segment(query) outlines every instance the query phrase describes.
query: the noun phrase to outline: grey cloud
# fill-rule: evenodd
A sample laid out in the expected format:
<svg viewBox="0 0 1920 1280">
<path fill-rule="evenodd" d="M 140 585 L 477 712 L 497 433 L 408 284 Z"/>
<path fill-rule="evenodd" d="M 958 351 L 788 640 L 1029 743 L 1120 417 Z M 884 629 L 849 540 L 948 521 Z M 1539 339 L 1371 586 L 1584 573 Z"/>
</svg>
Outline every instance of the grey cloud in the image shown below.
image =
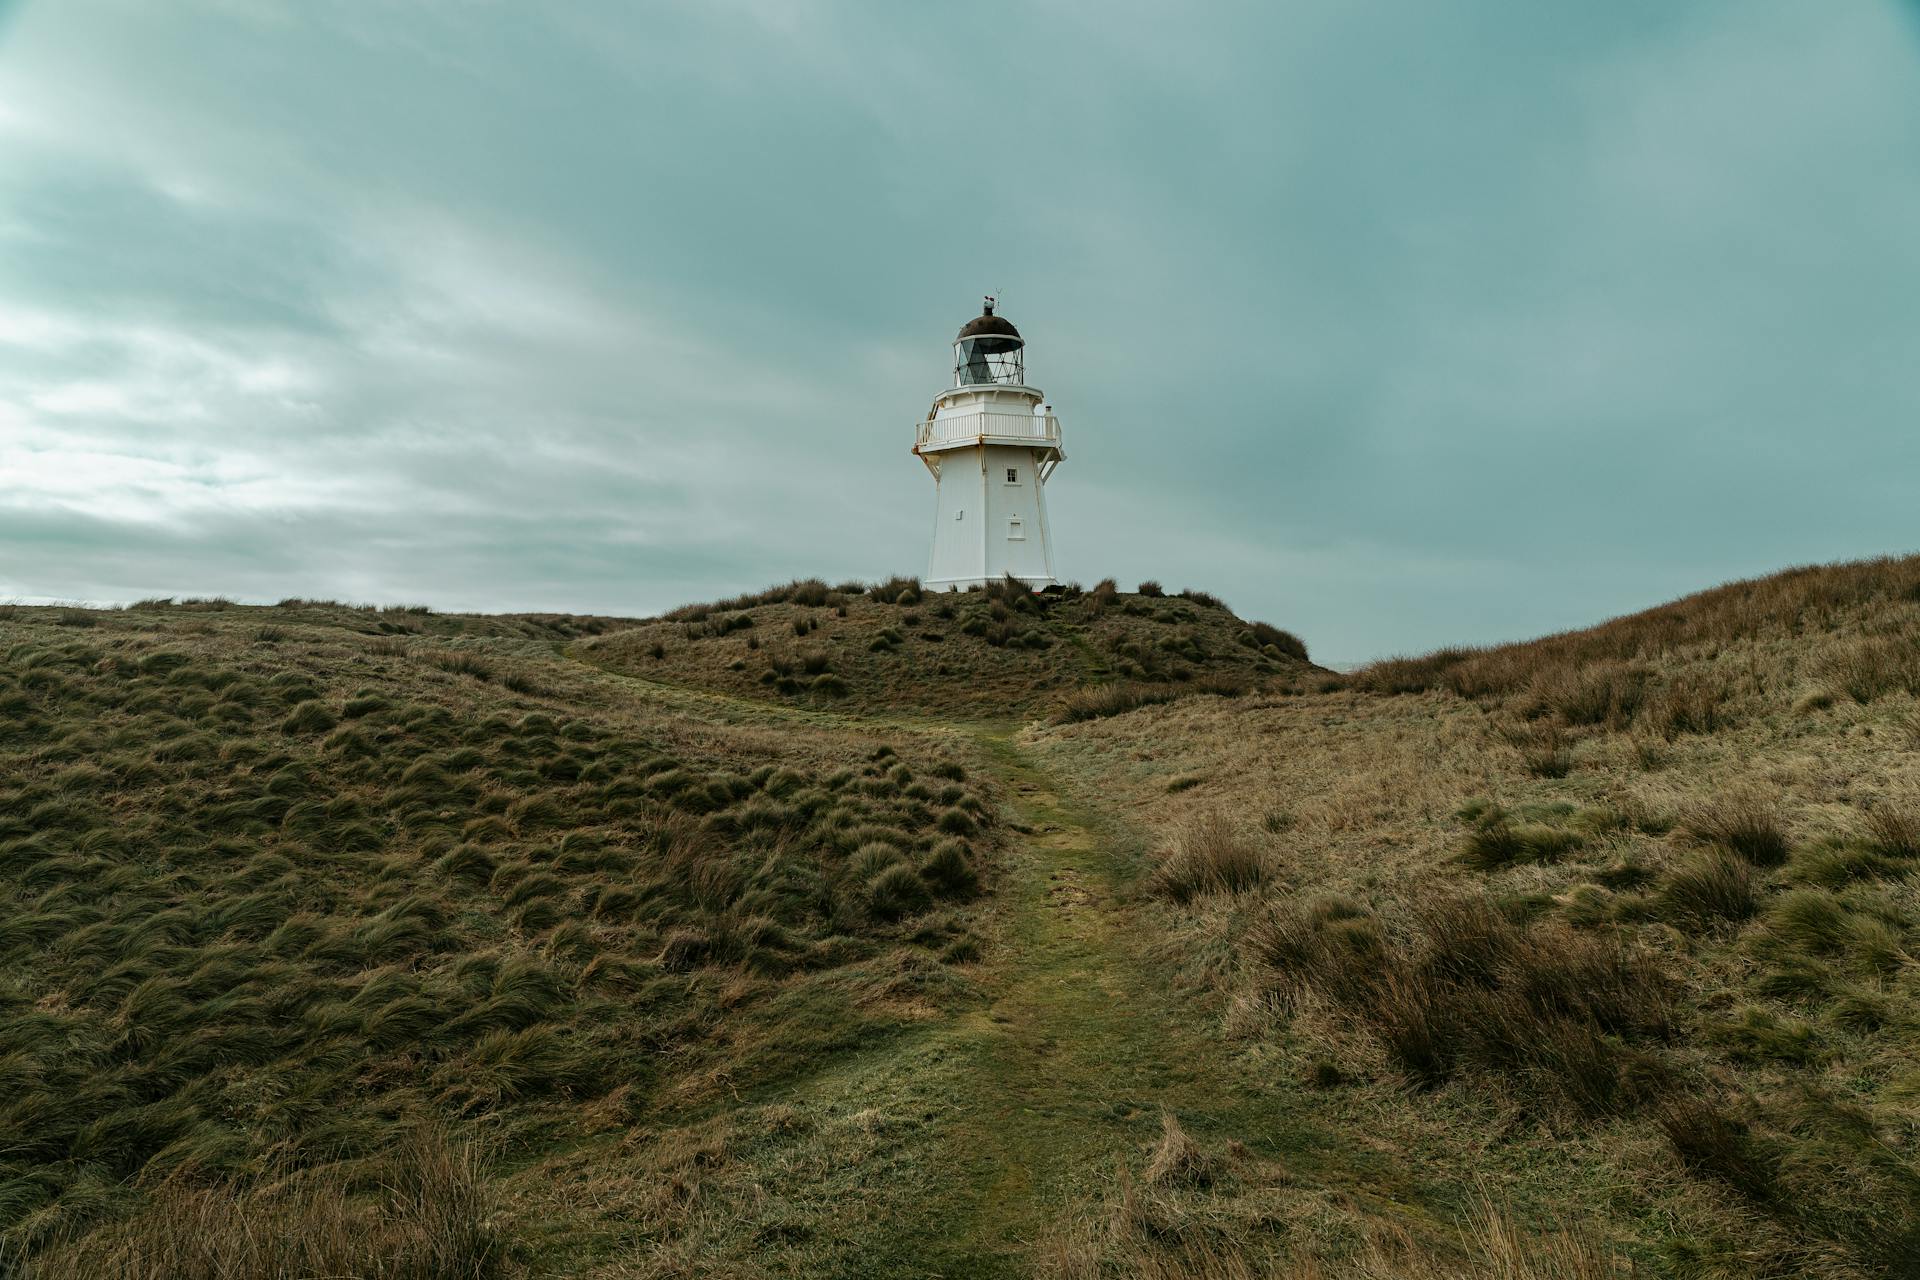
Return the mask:
<svg viewBox="0 0 1920 1280">
<path fill-rule="evenodd" d="M 1052 499 L 1065 572 L 1205 585 L 1340 659 L 1570 626 L 1743 572 L 1912 545 L 1916 399 L 1920 96 L 1912 6 L 1769 3 L 1223 5 L 1201 20 L 1148 5 L 1030 5 L 964 24 L 948 12 L 866 4 L 333 6 L 42 1 L 0 31 L 0 472 L 0 593 L 97 598 L 175 591 L 425 599 L 450 606 L 645 610 L 795 575 L 913 572 L 924 553 L 929 482 L 906 452 L 908 426 L 943 379 L 947 340 L 980 291 L 1002 288 L 1069 434 Z"/>
</svg>

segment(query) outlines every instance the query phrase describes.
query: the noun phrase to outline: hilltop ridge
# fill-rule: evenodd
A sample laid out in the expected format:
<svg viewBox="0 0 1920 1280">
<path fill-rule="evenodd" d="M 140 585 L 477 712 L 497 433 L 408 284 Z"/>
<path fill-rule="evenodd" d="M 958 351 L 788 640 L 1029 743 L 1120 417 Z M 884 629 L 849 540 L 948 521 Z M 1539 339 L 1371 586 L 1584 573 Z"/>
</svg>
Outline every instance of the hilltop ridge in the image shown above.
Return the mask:
<svg viewBox="0 0 1920 1280">
<path fill-rule="evenodd" d="M 863 712 L 910 711 L 1004 719 L 1068 711 L 1088 689 L 1131 685 L 1144 698 L 1169 698 L 1187 692 L 1242 693 L 1324 675 L 1295 636 L 1274 626 L 1239 619 L 1219 598 L 1198 590 L 1169 594 L 1150 581 L 1135 593 L 1121 593 L 1110 579 L 1089 590 L 1069 586 L 1035 594 L 1016 582 L 967 592 L 924 594 L 918 580 L 898 578 L 870 586 L 804 580 L 755 595 L 685 607 L 579 644 L 580 656 L 610 670 L 666 683 L 692 685 L 740 696 Z"/>
</svg>

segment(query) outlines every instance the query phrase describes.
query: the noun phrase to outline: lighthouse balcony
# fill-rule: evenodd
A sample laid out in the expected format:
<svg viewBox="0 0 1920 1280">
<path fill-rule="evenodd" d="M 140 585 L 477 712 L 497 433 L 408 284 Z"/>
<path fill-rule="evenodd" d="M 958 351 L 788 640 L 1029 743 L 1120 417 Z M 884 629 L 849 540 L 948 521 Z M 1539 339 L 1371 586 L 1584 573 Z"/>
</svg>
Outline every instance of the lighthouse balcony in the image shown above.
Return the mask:
<svg viewBox="0 0 1920 1280">
<path fill-rule="evenodd" d="M 917 423 L 915 453 L 984 445 L 1037 446 L 1059 449 L 1060 431 L 1058 418 L 1050 414 L 986 411 L 934 417 Z"/>
</svg>

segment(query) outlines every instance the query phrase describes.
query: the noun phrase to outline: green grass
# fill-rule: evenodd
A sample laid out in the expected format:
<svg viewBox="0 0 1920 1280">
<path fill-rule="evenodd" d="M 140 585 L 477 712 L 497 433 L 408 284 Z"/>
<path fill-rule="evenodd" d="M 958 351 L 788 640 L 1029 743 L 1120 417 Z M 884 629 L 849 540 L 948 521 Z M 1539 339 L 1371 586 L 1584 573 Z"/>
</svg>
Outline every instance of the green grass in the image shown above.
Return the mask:
<svg viewBox="0 0 1920 1280">
<path fill-rule="evenodd" d="M 80 1274 L 211 1217 L 299 1219 L 285 1247 L 333 1259 L 366 1213 L 352 1170 L 390 1157 L 412 1125 L 485 1147 L 483 1181 L 579 1143 L 599 1110 L 650 1116 L 768 1082 L 901 1024 L 906 1006 L 870 1002 L 871 984 L 896 984 L 901 999 L 950 1007 L 968 988 L 944 957 L 968 960 L 966 906 L 997 844 L 995 808 L 933 738 L 832 725 L 756 724 L 752 713 L 644 697 L 551 651 L 578 628 L 401 614 L 414 634 L 397 650 L 368 611 L 289 604 L 275 609 L 275 657 L 261 661 L 256 609 L 161 606 L 100 615 L 76 632 L 50 611 L 17 610 L 0 632 L 0 891 L 0 1059 L 11 1087 L 0 1108 L 10 1138 L 0 1157 L 0 1241 L 50 1275 Z M 492 1272 L 426 1261 L 398 1235 L 355 1273 L 431 1277 Z M 902 862 L 876 876 L 863 869 L 848 832 L 884 831 Z M 491 1218 L 503 1249 L 545 1225 L 505 1206 Z M 941 807 L 905 795 L 915 770 L 943 779 Z M 271 1187 L 290 1177 L 311 1181 L 317 1198 L 287 1198 Z M 179 1275 L 213 1265 L 177 1242 Z M 242 1276 L 294 1265 L 260 1255 Z"/>
</svg>

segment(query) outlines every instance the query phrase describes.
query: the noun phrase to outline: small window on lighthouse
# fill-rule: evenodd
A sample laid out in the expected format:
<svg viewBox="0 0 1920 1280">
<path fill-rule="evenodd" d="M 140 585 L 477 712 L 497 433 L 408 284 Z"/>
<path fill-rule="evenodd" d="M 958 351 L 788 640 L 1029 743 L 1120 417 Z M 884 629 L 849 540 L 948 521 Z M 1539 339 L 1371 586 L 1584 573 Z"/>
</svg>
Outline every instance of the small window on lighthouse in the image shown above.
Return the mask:
<svg viewBox="0 0 1920 1280">
<path fill-rule="evenodd" d="M 1024 540 L 1024 536 L 1022 520 L 1017 517 L 1010 517 L 1008 524 L 1008 540 Z"/>
<path fill-rule="evenodd" d="M 1006 468 L 1006 481 L 1009 485 L 1018 483 L 1018 472 L 1017 468 Z"/>
</svg>

